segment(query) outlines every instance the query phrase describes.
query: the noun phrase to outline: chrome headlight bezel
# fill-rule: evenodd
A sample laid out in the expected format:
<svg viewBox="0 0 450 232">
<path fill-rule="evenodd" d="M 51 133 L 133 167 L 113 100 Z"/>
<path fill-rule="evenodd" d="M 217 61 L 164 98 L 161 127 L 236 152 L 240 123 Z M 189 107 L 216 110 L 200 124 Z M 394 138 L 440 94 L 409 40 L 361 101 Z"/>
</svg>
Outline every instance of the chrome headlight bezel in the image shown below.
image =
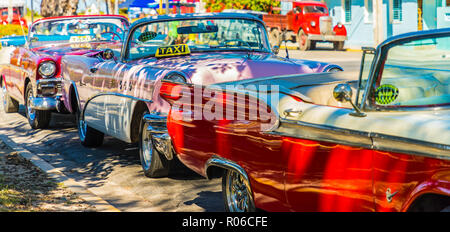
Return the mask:
<svg viewBox="0 0 450 232">
<path fill-rule="evenodd" d="M 316 26 L 316 22 L 315 21 L 311 21 L 310 24 L 313 28 L 314 27 Z"/>
<path fill-rule="evenodd" d="M 44 78 L 49 78 L 53 77 L 56 73 L 56 64 L 54 61 L 48 60 L 49 61 L 44 61 L 39 64 L 38 71 L 39 75 Z"/>
</svg>

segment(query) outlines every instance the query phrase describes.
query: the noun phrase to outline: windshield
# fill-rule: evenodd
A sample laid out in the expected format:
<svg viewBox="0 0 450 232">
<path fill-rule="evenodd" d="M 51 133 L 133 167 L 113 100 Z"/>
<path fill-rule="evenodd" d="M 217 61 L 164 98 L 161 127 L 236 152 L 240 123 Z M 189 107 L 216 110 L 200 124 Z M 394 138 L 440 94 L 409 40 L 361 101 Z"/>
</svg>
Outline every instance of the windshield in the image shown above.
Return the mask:
<svg viewBox="0 0 450 232">
<path fill-rule="evenodd" d="M 375 102 L 378 106 L 391 107 L 408 107 L 412 106 L 417 107 L 439 105 L 450 105 L 450 37 L 438 37 L 440 38 L 423 39 L 419 39 L 392 47 L 388 51 L 381 77 L 376 83 L 374 97 Z"/>
<path fill-rule="evenodd" d="M 256 21 L 243 19 L 212 19 L 203 20 L 177 20 L 149 23 L 135 29 L 129 42 L 128 59 L 136 59 L 154 56 L 158 48 L 174 45 L 181 44 L 188 46 L 190 52 L 228 51 L 253 51 L 270 52 L 269 44 L 266 36 L 266 32 L 262 24 Z"/>
<path fill-rule="evenodd" d="M 325 7 L 317 6 L 306 6 L 303 8 L 303 12 L 306 13 L 316 13 L 325 14 L 327 13 L 327 9 Z"/>
<path fill-rule="evenodd" d="M 116 18 L 68 18 L 58 20 L 44 21 L 34 24 L 30 31 L 30 47 L 38 47 L 51 44 L 74 43 L 82 43 L 100 41 L 122 41 L 124 37 L 124 33 L 127 29 L 128 25 L 125 20 Z"/>
</svg>

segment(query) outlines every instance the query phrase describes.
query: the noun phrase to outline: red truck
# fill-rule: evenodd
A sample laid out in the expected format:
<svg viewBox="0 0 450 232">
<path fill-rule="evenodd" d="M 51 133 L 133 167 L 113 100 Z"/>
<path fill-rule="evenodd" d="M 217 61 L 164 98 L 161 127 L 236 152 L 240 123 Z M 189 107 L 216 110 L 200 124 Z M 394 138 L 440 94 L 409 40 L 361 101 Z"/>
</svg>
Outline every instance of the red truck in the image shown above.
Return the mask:
<svg viewBox="0 0 450 232">
<path fill-rule="evenodd" d="M 289 11 L 286 15 L 276 14 L 267 14 L 263 15 L 263 21 L 265 22 L 269 32 L 269 40 L 274 45 L 280 45 L 283 39 L 292 42 L 298 42 L 300 50 L 307 50 L 316 48 L 316 42 L 332 42 L 335 50 L 342 50 L 344 46 L 344 43 L 347 38 L 347 33 L 346 29 L 342 23 L 339 23 L 333 27 L 331 18 L 326 4 L 321 2 L 303 2 L 293 2 L 293 10 Z"/>
<path fill-rule="evenodd" d="M 0 9 L 0 25 L 13 24 L 21 25 L 21 24 L 25 27 L 27 27 L 27 21 L 22 17 L 21 16 L 19 10 L 16 8 L 13 9 L 13 13 L 12 17 L 11 22 L 8 22 L 8 8 L 2 8 L 4 9 Z"/>
</svg>

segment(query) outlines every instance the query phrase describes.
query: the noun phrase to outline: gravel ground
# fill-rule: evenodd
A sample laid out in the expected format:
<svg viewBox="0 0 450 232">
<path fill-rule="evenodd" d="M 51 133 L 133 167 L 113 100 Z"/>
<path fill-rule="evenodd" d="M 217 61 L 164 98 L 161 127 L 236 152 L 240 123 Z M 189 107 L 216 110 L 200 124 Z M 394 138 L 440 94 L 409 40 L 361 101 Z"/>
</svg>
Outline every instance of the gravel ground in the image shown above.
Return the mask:
<svg viewBox="0 0 450 232">
<path fill-rule="evenodd" d="M 82 212 L 95 211 L 95 208 L 64 187 L 48 177 L 46 173 L 42 171 L 27 160 L 24 159 L 0 141 L 0 212 L 66 212 Z"/>
</svg>

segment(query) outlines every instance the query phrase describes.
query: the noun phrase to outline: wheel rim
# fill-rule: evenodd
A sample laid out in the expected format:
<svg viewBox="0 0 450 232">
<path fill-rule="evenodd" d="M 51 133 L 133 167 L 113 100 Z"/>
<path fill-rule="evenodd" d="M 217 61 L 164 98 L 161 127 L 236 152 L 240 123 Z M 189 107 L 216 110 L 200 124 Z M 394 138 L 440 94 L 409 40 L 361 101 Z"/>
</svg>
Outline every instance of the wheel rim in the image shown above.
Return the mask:
<svg viewBox="0 0 450 232">
<path fill-rule="evenodd" d="M 149 169 L 151 161 L 153 154 L 153 145 L 152 140 L 150 134 L 151 133 L 146 130 L 148 124 L 144 124 L 144 126 L 142 129 L 141 147 L 142 161 L 143 161 L 142 164 L 144 169 L 147 170 Z"/>
<path fill-rule="evenodd" d="M 300 35 L 300 39 L 302 47 L 303 46 L 306 44 L 306 40 L 307 38 L 305 34 L 303 33 L 305 32 L 301 32 Z"/>
<path fill-rule="evenodd" d="M 33 98 L 32 93 L 31 89 L 30 91 L 29 89 L 27 96 L 26 110 L 27 116 L 30 121 L 34 121 L 36 116 L 36 114 L 35 110 L 33 110 L 30 106 Z"/>
<path fill-rule="evenodd" d="M 251 199 L 249 188 L 247 186 L 246 181 L 243 176 L 238 173 L 234 171 L 229 171 L 226 182 L 226 192 L 228 208 L 230 212 L 248 212 Z"/>
</svg>

